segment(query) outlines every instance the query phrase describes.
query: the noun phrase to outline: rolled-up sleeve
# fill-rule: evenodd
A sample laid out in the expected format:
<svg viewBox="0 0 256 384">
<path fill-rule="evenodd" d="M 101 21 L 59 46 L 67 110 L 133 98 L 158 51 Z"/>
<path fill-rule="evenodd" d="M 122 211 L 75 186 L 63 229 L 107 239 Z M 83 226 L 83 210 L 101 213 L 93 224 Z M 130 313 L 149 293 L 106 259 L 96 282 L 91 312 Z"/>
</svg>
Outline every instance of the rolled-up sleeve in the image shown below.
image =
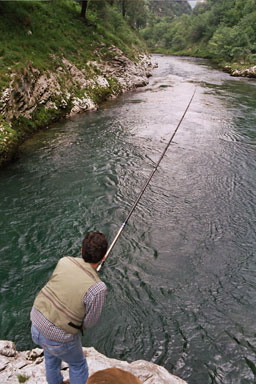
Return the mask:
<svg viewBox="0 0 256 384">
<path fill-rule="evenodd" d="M 106 283 L 100 282 L 90 287 L 84 297 L 84 303 L 86 307 L 86 313 L 83 324 L 84 328 L 89 328 L 96 324 L 101 314 L 105 299 L 107 288 L 105 284 Z"/>
</svg>

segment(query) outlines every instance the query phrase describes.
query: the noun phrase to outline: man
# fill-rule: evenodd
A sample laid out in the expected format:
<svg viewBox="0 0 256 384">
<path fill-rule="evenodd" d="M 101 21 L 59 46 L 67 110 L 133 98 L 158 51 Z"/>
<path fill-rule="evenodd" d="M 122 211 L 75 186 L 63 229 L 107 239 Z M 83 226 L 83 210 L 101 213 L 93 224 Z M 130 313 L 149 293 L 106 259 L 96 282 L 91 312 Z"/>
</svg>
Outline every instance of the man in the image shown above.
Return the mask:
<svg viewBox="0 0 256 384">
<path fill-rule="evenodd" d="M 102 233 L 96 232 L 90 232 L 85 237 L 82 243 L 82 258 L 64 257 L 60 259 L 48 283 L 44 286 L 35 299 L 31 314 L 32 327 L 31 330 L 33 341 L 44 349 L 44 353 L 46 370 L 46 376 L 48 384 L 59 384 L 63 383 L 63 378 L 60 371 L 62 360 L 69 364 L 69 368 L 70 384 L 85 384 L 88 378 L 88 368 L 86 360 L 82 350 L 81 337 L 82 330 L 92 326 L 96 323 L 100 316 L 105 299 L 106 290 L 106 286 L 99 278 L 96 270 L 106 253 L 108 245 L 106 237 Z"/>
</svg>

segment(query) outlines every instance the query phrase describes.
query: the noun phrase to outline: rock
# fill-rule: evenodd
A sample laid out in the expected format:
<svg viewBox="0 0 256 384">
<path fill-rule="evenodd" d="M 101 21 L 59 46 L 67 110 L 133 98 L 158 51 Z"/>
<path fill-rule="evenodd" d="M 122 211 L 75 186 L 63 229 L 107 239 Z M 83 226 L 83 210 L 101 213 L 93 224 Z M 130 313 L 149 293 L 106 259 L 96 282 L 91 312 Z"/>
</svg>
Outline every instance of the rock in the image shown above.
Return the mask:
<svg viewBox="0 0 256 384">
<path fill-rule="evenodd" d="M 16 354 L 17 353 L 15 344 L 13 342 L 4 340 L 0 340 L 0 354 L 1 356 L 14 357 Z"/>
<path fill-rule="evenodd" d="M 43 350 L 39 348 L 34 349 L 31 351 L 25 351 L 17 352 L 14 343 L 7 341 L 0 341 L 0 346 L 2 346 L 0 353 L 0 384 L 18 384 L 21 379 L 26 380 L 26 384 L 47 384 L 45 376 L 45 371 L 43 354 Z M 113 368 L 131 373 L 126 377 L 136 376 L 142 383 L 149 384 L 187 384 L 186 382 L 170 373 L 164 368 L 153 363 L 142 360 L 140 360 L 130 363 L 127 362 L 109 358 L 98 352 L 93 348 L 83 348 L 89 368 L 90 377 L 97 371 Z M 64 362 L 62 365 L 62 372 L 64 379 L 68 379 L 68 365 Z M 6 350 L 12 350 L 12 354 L 7 356 L 1 353 L 6 353 Z M 111 372 L 113 373 L 117 371 L 116 369 Z"/>
<path fill-rule="evenodd" d="M 129 372 L 133 374 L 140 379 L 143 383 L 150 384 L 186 384 L 185 381 L 175 376 L 170 373 L 164 368 L 153 363 L 142 360 L 140 360 L 130 363 L 123 361 L 108 358 L 102 354 L 98 352 L 93 348 L 84 348 L 85 353 L 89 367 L 90 375 L 99 370 L 105 369 L 113 367 L 122 369 Z"/>
<path fill-rule="evenodd" d="M 9 360 L 8 358 L 4 356 L 0 356 L 0 372 L 4 370 L 8 365 L 9 364 Z"/>
<path fill-rule="evenodd" d="M 139 62 L 134 62 L 127 58 L 120 49 L 114 46 L 110 46 L 109 51 L 110 55 L 112 55 L 112 59 L 107 62 L 103 62 L 102 64 L 98 64 L 99 68 L 108 76 L 114 76 L 118 81 L 123 91 L 129 90 L 139 86 L 144 86 L 148 84 L 147 78 L 151 76 L 153 65 L 151 61 L 147 55 L 139 55 Z"/>
<path fill-rule="evenodd" d="M 225 66 L 224 69 L 224 71 L 228 72 L 232 76 L 237 77 L 241 77 L 256 78 L 256 66 L 254 66 L 247 68 L 234 69 L 229 66 Z"/>
<path fill-rule="evenodd" d="M 4 91 L 0 101 L 2 104 L 1 110 L 7 121 L 11 121 L 15 118 L 22 116 L 27 118 L 31 118 L 33 111 L 40 105 L 44 105 L 48 108 L 57 108 L 51 99 L 54 94 L 56 99 L 56 97 L 61 95 L 60 85 L 56 76 L 52 73 L 41 75 L 37 69 L 30 67 L 21 75 L 17 74 L 15 75 L 12 80 L 9 87 Z"/>
<path fill-rule="evenodd" d="M 27 359 L 30 360 L 35 360 L 39 357 L 42 357 L 43 356 L 43 352 L 42 349 L 38 348 L 36 348 L 32 350 L 27 352 L 26 355 Z"/>
<path fill-rule="evenodd" d="M 0 111 L 9 123 L 14 119 L 21 116 L 31 119 L 35 111 L 38 107 L 43 106 L 47 109 L 63 109 L 70 108 L 66 115 L 69 116 L 88 110 L 93 110 L 97 108 L 92 96 L 88 96 L 91 90 L 95 90 L 99 93 L 107 89 L 106 94 L 110 97 L 131 89 L 136 87 L 145 86 L 148 82 L 148 78 L 151 74 L 153 66 L 148 55 L 139 55 L 137 63 L 126 57 L 122 51 L 114 46 L 111 46 L 108 51 L 109 59 L 107 62 L 100 52 L 96 52 L 100 60 L 86 63 L 85 67 L 81 70 L 68 60 L 62 57 L 62 66 L 58 65 L 55 72 L 50 72 L 42 73 L 37 69 L 30 66 L 21 73 L 12 73 L 9 87 L 5 89 L 0 97 Z M 111 90 L 109 80 L 117 81 L 119 88 L 116 87 Z M 71 97 L 67 96 L 71 91 Z M 83 96 L 76 95 L 77 92 Z M 108 94 L 112 91 L 112 95 Z M 53 60 L 57 59 L 52 57 Z"/>
<path fill-rule="evenodd" d="M 83 112 L 89 110 L 96 110 L 97 108 L 96 104 L 95 104 L 85 93 L 84 96 L 79 98 L 78 97 L 74 97 L 72 100 L 73 107 L 72 108 L 69 114 L 69 117 L 71 117 L 81 112 Z"/>
</svg>

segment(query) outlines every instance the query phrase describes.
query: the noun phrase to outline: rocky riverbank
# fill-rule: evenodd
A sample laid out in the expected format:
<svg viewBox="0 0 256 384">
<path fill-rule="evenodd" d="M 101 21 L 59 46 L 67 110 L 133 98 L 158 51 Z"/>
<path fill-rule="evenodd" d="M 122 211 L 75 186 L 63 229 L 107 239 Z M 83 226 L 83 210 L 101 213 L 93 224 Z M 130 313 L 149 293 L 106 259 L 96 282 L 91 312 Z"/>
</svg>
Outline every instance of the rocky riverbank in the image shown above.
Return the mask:
<svg viewBox="0 0 256 384">
<path fill-rule="evenodd" d="M 148 78 L 151 74 L 153 67 L 150 57 L 145 54 L 139 54 L 136 59 L 132 60 L 125 56 L 121 50 L 114 46 L 108 47 L 106 56 L 106 46 L 95 52 L 95 60 L 86 62 L 83 68 L 79 68 L 64 57 L 60 60 L 52 56 L 54 70 L 50 71 L 40 72 L 37 68 L 31 67 L 25 69 L 21 72 L 13 73 L 8 87 L 4 89 L 0 98 L 0 166 L 12 159 L 19 144 L 29 135 L 41 128 L 45 127 L 52 122 L 64 117 L 69 117 L 81 112 L 97 109 L 102 101 L 115 97 L 122 93 L 137 87 L 144 86 L 148 83 Z"/>
<path fill-rule="evenodd" d="M 26 351 L 18 352 L 13 342 L 2 340 L 0 343 L 0 384 L 15 384 L 19 383 L 34 384 L 46 384 L 43 351 L 42 349 L 36 348 L 30 351 Z M 83 348 L 88 363 L 90 375 L 91 375 L 97 371 L 114 367 L 130 372 L 140 379 L 144 384 L 187 384 L 185 381 L 171 374 L 164 368 L 153 363 L 141 360 L 130 363 L 123 361 L 108 358 L 95 350 L 94 348 Z M 63 362 L 62 371 L 64 379 L 68 379 L 69 375 L 68 370 L 68 365 Z"/>
<path fill-rule="evenodd" d="M 254 66 L 246 68 L 232 68 L 232 67 L 228 65 L 224 67 L 224 71 L 229 73 L 232 76 L 237 77 L 241 77 L 256 78 L 256 66 Z"/>
</svg>

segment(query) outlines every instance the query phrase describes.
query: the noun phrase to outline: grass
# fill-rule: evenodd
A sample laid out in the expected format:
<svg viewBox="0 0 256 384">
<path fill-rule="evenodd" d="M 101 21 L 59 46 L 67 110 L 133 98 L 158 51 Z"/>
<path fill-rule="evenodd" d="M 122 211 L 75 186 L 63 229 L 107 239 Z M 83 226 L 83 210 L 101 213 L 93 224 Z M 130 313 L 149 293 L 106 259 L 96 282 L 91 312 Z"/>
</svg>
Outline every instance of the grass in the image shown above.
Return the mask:
<svg viewBox="0 0 256 384">
<path fill-rule="evenodd" d="M 0 87 L 7 85 L 12 71 L 32 65 L 40 70 L 55 69 L 58 59 L 64 56 L 79 67 L 84 66 L 86 62 L 95 58 L 95 51 L 104 43 L 108 46 L 114 44 L 123 50 L 131 59 L 137 50 L 146 49 L 136 33 L 132 31 L 115 8 L 109 7 L 107 12 L 108 18 L 101 18 L 95 11 L 88 9 L 88 20 L 93 25 L 89 26 L 80 16 L 80 3 L 70 0 L 52 0 L 50 1 L 36 1 L 0 2 L 0 29 L 1 49 L 0 76 L 1 80 Z M 55 61 L 51 60 L 54 55 Z"/>
</svg>

